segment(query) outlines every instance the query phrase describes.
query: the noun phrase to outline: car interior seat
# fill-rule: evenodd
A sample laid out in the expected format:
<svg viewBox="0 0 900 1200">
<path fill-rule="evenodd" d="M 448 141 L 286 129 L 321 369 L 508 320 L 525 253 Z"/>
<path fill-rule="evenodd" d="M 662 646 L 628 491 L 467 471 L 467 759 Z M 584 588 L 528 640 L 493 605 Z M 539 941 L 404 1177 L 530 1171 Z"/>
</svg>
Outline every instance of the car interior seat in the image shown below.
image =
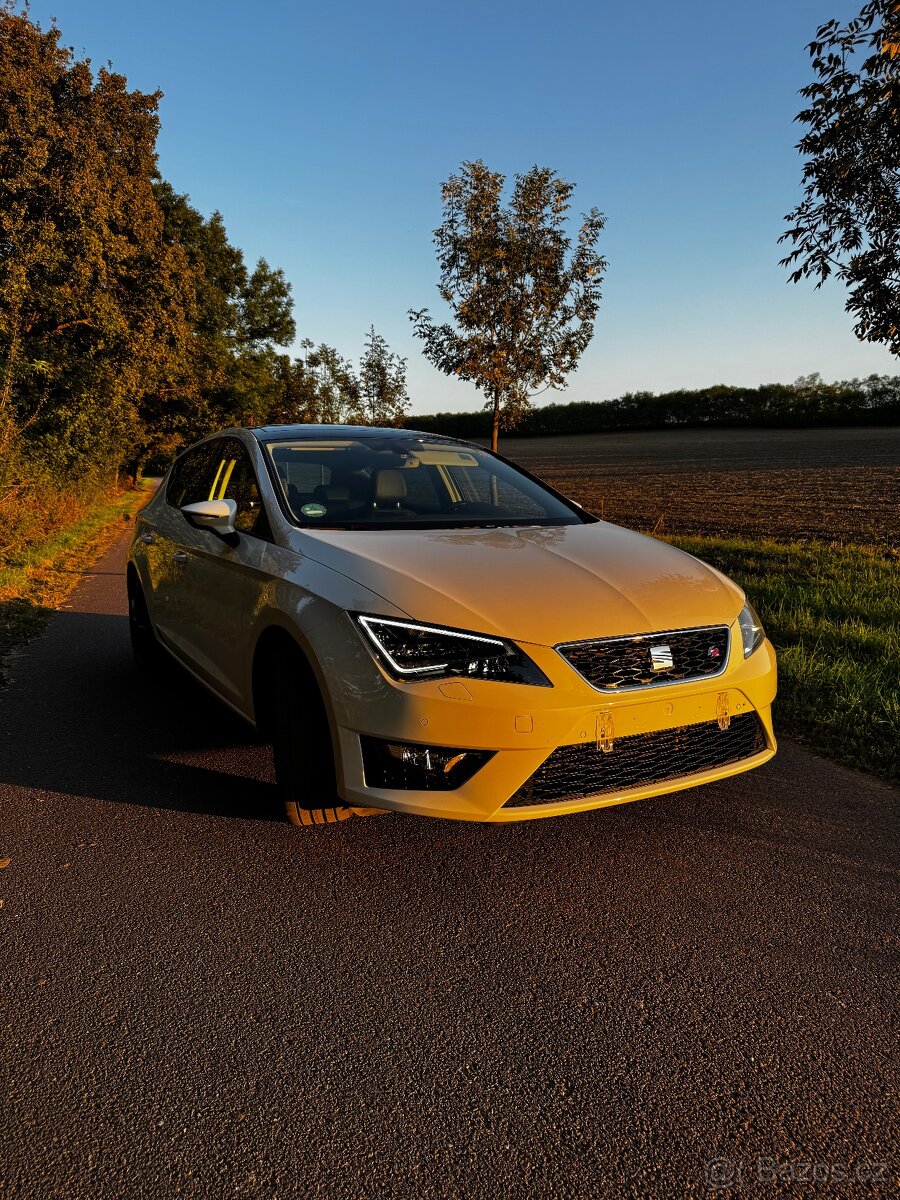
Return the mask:
<svg viewBox="0 0 900 1200">
<path fill-rule="evenodd" d="M 372 498 L 370 508 L 377 513 L 400 513 L 406 515 L 414 515 L 412 510 L 405 508 L 402 502 L 406 499 L 407 491 L 403 471 L 395 468 L 384 468 L 374 472 Z"/>
<path fill-rule="evenodd" d="M 333 484 L 319 485 L 313 491 L 313 500 L 323 505 L 329 514 L 345 513 L 348 509 L 359 506 L 351 498 L 349 487 Z"/>
</svg>

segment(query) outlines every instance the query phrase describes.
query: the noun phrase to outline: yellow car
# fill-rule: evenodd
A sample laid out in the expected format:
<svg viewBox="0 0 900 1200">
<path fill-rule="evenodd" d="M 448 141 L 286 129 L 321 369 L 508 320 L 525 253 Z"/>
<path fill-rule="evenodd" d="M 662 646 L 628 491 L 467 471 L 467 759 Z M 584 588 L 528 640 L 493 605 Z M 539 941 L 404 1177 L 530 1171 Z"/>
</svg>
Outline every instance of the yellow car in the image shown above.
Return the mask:
<svg viewBox="0 0 900 1200">
<path fill-rule="evenodd" d="M 742 590 L 714 569 L 669 545 L 599 520 L 521 469 L 475 445 L 427 433 L 357 427 L 300 425 L 227 430 L 184 451 L 137 522 L 128 571 L 129 617 L 136 659 L 152 671 L 166 651 L 272 741 L 278 783 L 288 816 L 297 824 L 325 823 L 378 808 L 464 820 L 513 821 L 576 812 L 648 797 L 723 778 L 759 765 L 776 753 L 770 709 L 777 688 L 774 651 Z"/>
</svg>

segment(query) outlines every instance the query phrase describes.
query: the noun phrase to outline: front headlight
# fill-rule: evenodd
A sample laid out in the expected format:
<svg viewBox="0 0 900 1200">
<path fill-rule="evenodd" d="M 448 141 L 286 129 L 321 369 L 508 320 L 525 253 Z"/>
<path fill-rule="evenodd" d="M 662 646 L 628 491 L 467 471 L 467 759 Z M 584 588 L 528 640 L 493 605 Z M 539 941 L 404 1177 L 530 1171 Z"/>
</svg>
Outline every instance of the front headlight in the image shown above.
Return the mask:
<svg viewBox="0 0 900 1200">
<path fill-rule="evenodd" d="M 550 681 L 530 658 L 509 641 L 469 632 L 399 620 L 352 614 L 368 645 L 387 673 L 396 679 L 408 682 L 430 678 L 467 677 L 540 686 L 552 686 Z"/>
<path fill-rule="evenodd" d="M 765 637 L 765 633 L 759 617 L 748 601 L 740 614 L 738 619 L 740 626 L 743 644 L 743 652 L 745 658 L 749 657 L 762 643 Z"/>
</svg>

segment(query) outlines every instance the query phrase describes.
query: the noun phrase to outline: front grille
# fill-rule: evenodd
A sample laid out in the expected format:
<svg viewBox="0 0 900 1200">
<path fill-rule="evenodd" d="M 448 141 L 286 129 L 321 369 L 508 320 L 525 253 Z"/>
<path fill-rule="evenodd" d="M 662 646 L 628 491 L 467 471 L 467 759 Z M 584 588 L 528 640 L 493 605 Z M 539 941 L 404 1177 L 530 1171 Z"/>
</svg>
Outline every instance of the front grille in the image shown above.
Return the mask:
<svg viewBox="0 0 900 1200">
<path fill-rule="evenodd" d="M 759 753 L 766 748 L 765 732 L 757 713 L 747 713 L 732 717 L 729 728 L 721 730 L 717 721 L 616 738 L 609 753 L 597 749 L 595 743 L 570 745 L 557 748 L 507 803 L 505 807 L 531 805 L 600 795 L 682 778 L 712 768 L 734 763 Z"/>
<path fill-rule="evenodd" d="M 556 649 L 592 687 L 602 691 L 616 692 L 664 684 L 709 678 L 722 673 L 728 663 L 729 631 L 727 625 L 587 641 L 558 645 Z"/>
</svg>

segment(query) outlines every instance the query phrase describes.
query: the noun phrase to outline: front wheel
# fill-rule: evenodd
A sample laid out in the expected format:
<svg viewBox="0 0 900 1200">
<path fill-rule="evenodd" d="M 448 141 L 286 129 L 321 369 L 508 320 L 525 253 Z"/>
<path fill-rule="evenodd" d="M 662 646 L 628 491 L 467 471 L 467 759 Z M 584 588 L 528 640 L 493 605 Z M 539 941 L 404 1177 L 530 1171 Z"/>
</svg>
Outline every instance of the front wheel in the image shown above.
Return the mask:
<svg viewBox="0 0 900 1200">
<path fill-rule="evenodd" d="M 325 706 L 312 670 L 298 652 L 281 656 L 275 671 L 271 727 L 275 775 L 287 818 L 295 826 L 323 825 L 343 821 L 354 815 L 368 815 L 378 810 L 350 808 L 340 801 L 337 792 L 333 745 Z"/>
</svg>

